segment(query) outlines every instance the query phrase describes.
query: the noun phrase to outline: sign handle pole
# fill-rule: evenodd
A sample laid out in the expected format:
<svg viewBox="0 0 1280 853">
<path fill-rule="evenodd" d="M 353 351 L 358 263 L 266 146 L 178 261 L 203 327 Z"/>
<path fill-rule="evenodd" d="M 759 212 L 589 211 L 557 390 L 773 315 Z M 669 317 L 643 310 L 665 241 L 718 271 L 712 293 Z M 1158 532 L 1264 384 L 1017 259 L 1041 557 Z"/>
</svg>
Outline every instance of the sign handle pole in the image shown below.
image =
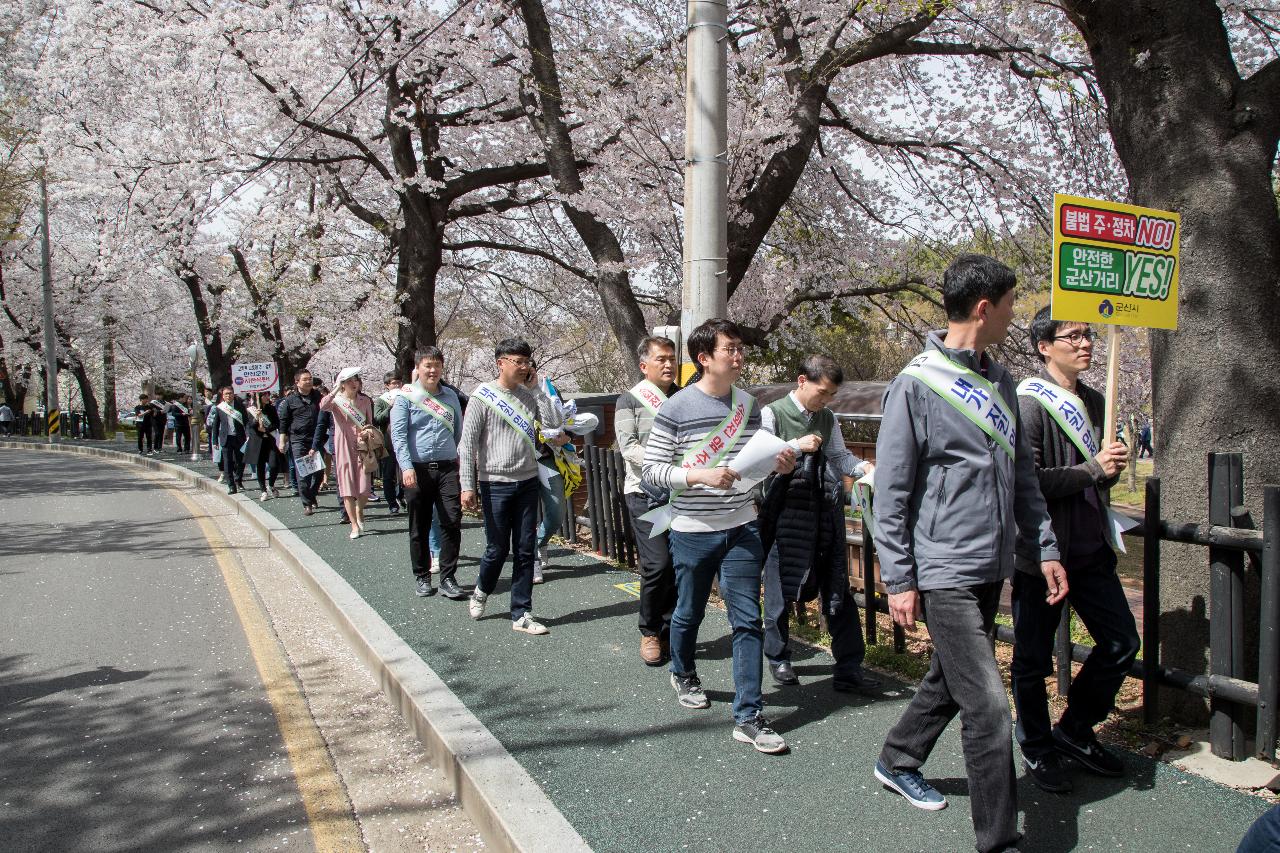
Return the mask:
<svg viewBox="0 0 1280 853">
<path fill-rule="evenodd" d="M 1107 379 L 1105 399 L 1105 408 L 1104 429 L 1100 444 L 1104 448 L 1116 440 L 1117 417 L 1116 408 L 1118 393 L 1118 380 L 1120 356 L 1120 336 L 1116 325 L 1108 325 L 1107 348 L 1108 357 L 1107 368 Z"/>
</svg>

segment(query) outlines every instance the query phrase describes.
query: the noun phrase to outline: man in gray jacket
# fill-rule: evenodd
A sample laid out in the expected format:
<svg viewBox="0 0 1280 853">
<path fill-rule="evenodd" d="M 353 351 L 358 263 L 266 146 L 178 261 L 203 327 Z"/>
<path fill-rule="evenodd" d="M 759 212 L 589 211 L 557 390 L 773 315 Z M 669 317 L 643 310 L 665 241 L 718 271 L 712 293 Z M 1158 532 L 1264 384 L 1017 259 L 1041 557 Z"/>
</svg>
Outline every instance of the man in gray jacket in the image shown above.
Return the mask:
<svg viewBox="0 0 1280 853">
<path fill-rule="evenodd" d="M 986 256 L 964 254 L 943 274 L 943 300 L 949 323 L 945 333 L 931 333 L 925 350 L 888 387 L 877 446 L 875 539 L 894 623 L 910 628 L 923 616 L 934 647 L 929 670 L 899 721 L 889 733 L 874 771 L 877 779 L 920 809 L 935 810 L 946 807 L 946 800 L 919 772 L 944 729 L 958 713 L 962 719 L 962 740 L 978 851 L 1014 850 L 1019 839 L 1010 716 L 1007 697 L 990 641 L 1003 583 L 1012 575 L 1019 530 L 1026 542 L 1035 543 L 1050 603 L 1063 599 L 1068 587 L 1045 503 L 1040 492 L 1030 447 L 1020 431 L 1015 382 L 985 351 L 1004 338 L 1013 315 L 1015 275 L 1008 267 Z"/>
</svg>

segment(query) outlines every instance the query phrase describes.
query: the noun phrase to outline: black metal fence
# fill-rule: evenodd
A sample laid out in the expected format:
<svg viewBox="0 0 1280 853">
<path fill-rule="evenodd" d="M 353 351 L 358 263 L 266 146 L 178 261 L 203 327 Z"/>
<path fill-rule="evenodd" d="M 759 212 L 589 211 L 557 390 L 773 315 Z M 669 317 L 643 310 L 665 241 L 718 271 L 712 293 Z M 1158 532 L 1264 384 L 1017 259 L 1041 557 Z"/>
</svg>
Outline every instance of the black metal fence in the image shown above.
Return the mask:
<svg viewBox="0 0 1280 853">
<path fill-rule="evenodd" d="M 1215 755 L 1236 760 L 1246 757 L 1246 715 L 1256 714 L 1256 755 L 1263 760 L 1276 761 L 1278 689 L 1280 685 L 1280 485 L 1264 488 L 1264 530 L 1240 526 L 1248 520 L 1243 508 L 1242 456 L 1237 454 L 1209 454 L 1209 524 L 1201 525 L 1161 519 L 1159 478 L 1147 480 L 1145 519 L 1157 519 L 1125 533 L 1133 540 L 1142 542 L 1144 553 L 1142 659 L 1135 662 L 1129 674 L 1143 682 L 1144 718 L 1151 723 L 1159 717 L 1159 687 L 1175 688 L 1211 700 L 1210 743 Z M 1210 659 L 1209 673 L 1203 676 L 1160 664 L 1160 546 L 1163 541 L 1208 547 Z M 622 494 L 626 467 L 620 452 L 588 444 L 584 451 L 586 495 L 583 514 L 566 513 L 566 528 L 574 528 L 569 518 L 590 530 L 592 547 L 598 553 L 628 567 L 636 567 L 635 536 Z M 854 571 L 855 601 L 865 610 L 864 627 L 868 645 L 878 643 L 877 612 L 888 613 L 887 598 L 877 591 L 876 547 L 864 528 L 861 536 L 848 535 L 848 544 L 859 545 L 860 579 Z M 1056 642 L 1058 692 L 1064 696 L 1071 682 L 1071 662 L 1084 663 L 1093 649 L 1070 640 L 1070 607 L 1064 607 Z M 1258 683 L 1246 681 L 1245 625 L 1252 618 L 1259 624 Z M 1246 565 L 1260 574 L 1260 593 L 1256 616 L 1246 604 Z M 905 650 L 905 633 L 894 624 L 892 642 L 897 651 Z M 998 624 L 997 638 L 1012 644 L 1013 629 Z"/>
<path fill-rule="evenodd" d="M 42 437 L 47 436 L 45 419 L 43 415 L 29 414 L 17 414 L 9 429 L 11 435 Z M 59 428 L 59 435 L 69 438 L 89 438 L 88 421 L 83 412 L 74 411 L 61 413 Z M 0 426 L 0 435 L 4 435 L 4 430 Z"/>
</svg>

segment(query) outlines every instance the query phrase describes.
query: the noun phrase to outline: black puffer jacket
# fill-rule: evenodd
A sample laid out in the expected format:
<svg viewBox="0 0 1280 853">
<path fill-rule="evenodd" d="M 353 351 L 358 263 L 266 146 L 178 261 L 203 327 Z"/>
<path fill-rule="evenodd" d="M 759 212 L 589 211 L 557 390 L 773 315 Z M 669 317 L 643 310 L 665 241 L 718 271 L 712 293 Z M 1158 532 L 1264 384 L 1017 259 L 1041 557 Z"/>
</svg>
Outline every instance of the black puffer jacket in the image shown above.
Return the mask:
<svg viewBox="0 0 1280 853">
<path fill-rule="evenodd" d="M 848 569 L 842 501 L 843 483 L 826 483 L 824 453 L 802 453 L 792 474 L 774 476 L 765 491 L 760 508 L 759 521 L 762 542 L 766 555 L 776 543 L 783 597 L 789 601 L 809 601 L 825 590 L 831 613 L 838 611 L 848 593 Z"/>
</svg>

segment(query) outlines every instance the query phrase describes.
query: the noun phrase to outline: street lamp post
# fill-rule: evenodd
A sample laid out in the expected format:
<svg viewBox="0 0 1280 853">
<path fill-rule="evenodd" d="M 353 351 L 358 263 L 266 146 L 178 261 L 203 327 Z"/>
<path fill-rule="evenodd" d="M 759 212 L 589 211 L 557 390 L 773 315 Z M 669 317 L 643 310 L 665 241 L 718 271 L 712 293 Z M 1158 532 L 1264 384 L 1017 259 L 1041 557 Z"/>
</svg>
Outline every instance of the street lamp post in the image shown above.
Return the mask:
<svg viewBox="0 0 1280 853">
<path fill-rule="evenodd" d="M 202 415 L 199 402 L 202 398 L 199 393 L 196 373 L 200 358 L 200 349 L 198 344 L 194 343 L 187 348 L 188 361 L 191 374 L 191 395 L 192 403 L 189 415 L 191 435 L 190 439 L 191 455 L 191 462 L 199 461 L 199 432 Z"/>
</svg>

